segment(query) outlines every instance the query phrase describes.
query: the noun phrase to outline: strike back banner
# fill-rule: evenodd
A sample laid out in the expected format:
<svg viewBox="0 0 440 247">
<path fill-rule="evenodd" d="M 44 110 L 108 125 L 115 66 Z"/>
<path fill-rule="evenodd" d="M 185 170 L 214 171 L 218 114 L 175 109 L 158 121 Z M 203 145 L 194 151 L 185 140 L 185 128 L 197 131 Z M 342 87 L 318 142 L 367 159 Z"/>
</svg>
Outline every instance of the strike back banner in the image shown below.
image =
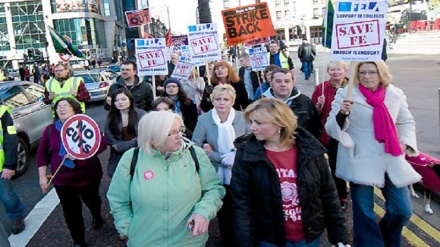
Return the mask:
<svg viewBox="0 0 440 247">
<path fill-rule="evenodd" d="M 147 9 L 135 10 L 131 11 L 127 11 L 125 12 L 127 23 L 127 24 L 130 28 L 137 27 L 151 23 L 151 20 L 148 7 Z"/>
<path fill-rule="evenodd" d="M 166 43 L 165 38 L 156 38 L 152 39 L 135 39 L 135 51 L 137 66 L 137 70 L 139 75 L 161 75 L 168 74 L 168 71 L 166 55 Z"/>
<path fill-rule="evenodd" d="M 376 61 L 381 59 L 388 5 L 388 1 L 384 0 L 375 1 L 371 0 L 356 0 L 352 1 L 341 1 L 337 2 L 335 9 L 334 21 L 331 51 L 331 55 L 330 60 L 359 61 Z"/>
<path fill-rule="evenodd" d="M 222 11 L 223 20 L 227 39 L 227 44 L 230 46 L 255 40 L 257 39 L 275 35 L 275 30 L 271 18 L 269 9 L 266 2 L 259 3 L 225 10 Z"/>
</svg>

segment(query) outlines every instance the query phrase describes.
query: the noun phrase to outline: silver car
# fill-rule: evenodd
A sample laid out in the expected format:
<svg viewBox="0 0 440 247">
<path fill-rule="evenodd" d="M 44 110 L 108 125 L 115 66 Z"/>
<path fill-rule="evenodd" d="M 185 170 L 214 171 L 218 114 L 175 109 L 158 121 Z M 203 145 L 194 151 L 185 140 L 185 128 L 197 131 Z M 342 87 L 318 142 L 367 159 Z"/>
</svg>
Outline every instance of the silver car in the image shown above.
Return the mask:
<svg viewBox="0 0 440 247">
<path fill-rule="evenodd" d="M 75 71 L 74 76 L 81 77 L 83 78 L 85 84 L 88 91 L 90 95 L 90 101 L 88 102 L 102 101 L 106 99 L 108 90 L 109 90 L 111 84 L 113 84 L 117 75 L 115 73 L 101 69 L 102 70 L 79 71 Z"/>
<path fill-rule="evenodd" d="M 34 83 L 21 81 L 8 81 L 0 84 L 0 103 L 11 108 L 12 112 L 12 117 L 17 131 L 18 141 L 18 155 L 16 176 L 22 175 L 26 171 L 30 154 L 30 150 L 38 145 L 45 127 L 53 122 L 51 114 L 51 105 L 47 105 L 43 103 L 44 93 L 44 87 Z"/>
</svg>

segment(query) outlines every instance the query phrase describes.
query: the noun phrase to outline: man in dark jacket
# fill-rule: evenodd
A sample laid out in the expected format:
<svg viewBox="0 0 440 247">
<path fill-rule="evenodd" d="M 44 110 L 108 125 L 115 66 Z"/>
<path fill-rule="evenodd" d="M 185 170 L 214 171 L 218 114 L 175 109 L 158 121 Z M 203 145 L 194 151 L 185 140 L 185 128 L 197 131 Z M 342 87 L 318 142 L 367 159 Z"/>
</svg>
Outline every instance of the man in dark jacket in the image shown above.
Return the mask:
<svg viewBox="0 0 440 247">
<path fill-rule="evenodd" d="M 132 95 L 133 95 L 135 107 L 139 108 L 145 111 L 149 111 L 151 108 L 151 104 L 154 99 L 153 92 L 151 86 L 146 81 L 141 81 L 137 75 L 137 66 L 135 62 L 131 61 L 124 61 L 121 66 L 121 75 L 116 79 L 117 81 L 116 83 L 111 85 L 109 89 L 104 107 L 106 110 L 110 110 L 111 100 L 111 95 L 118 89 L 122 88 L 126 88 L 131 91 Z"/>
<path fill-rule="evenodd" d="M 303 39 L 303 43 L 302 44 L 298 49 L 298 57 L 300 60 L 302 64 L 302 68 L 305 75 L 305 79 L 307 80 L 310 78 L 313 67 L 313 61 L 316 54 L 316 50 L 314 48 L 307 40 L 308 39 Z"/>
<path fill-rule="evenodd" d="M 276 98 L 284 101 L 291 108 L 294 113 L 298 118 L 298 125 L 304 128 L 312 134 L 315 138 L 319 139 L 322 129 L 322 125 L 317 111 L 315 106 L 310 98 L 300 92 L 295 86 L 295 82 L 293 76 L 289 70 L 283 68 L 279 68 L 272 71 L 272 79 L 270 83 L 270 87 L 263 95 L 269 98 Z"/>
<path fill-rule="evenodd" d="M 239 74 L 240 80 L 244 82 L 245 86 L 248 96 L 250 102 L 254 100 L 254 94 L 257 88 L 259 88 L 258 78 L 258 74 L 257 72 L 252 70 L 250 59 L 250 55 L 246 53 L 244 53 L 240 55 L 239 60 L 241 66 L 239 69 Z"/>
</svg>

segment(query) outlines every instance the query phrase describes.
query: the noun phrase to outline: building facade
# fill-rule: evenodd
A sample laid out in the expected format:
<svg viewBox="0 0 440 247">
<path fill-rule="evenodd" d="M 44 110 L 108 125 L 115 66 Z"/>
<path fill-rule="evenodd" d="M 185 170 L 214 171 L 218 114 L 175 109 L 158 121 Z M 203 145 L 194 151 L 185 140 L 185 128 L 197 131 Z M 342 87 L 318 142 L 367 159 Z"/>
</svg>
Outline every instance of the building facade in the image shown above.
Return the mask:
<svg viewBox="0 0 440 247">
<path fill-rule="evenodd" d="M 33 62 L 27 55 L 29 49 L 40 52 L 45 61 L 48 57 L 52 64 L 60 61 L 59 55 L 55 52 L 47 25 L 51 26 L 61 34 L 69 37 L 72 43 L 85 53 L 89 58 L 110 58 L 115 51 L 119 52 L 124 49 L 126 40 L 126 28 L 123 5 L 127 1 L 117 0 L 44 0 L 39 1 L 21 0 L 0 0 L 0 55 L 3 60 L 13 61 L 14 68 L 18 67 L 18 63 L 25 62 Z"/>
</svg>

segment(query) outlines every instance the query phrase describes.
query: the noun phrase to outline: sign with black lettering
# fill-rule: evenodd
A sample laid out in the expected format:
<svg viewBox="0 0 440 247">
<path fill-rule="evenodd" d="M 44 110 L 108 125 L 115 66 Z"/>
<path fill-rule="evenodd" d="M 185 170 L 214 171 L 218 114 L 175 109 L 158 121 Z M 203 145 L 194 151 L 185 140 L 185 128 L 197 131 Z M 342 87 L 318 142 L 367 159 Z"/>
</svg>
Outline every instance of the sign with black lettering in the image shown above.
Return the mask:
<svg viewBox="0 0 440 247">
<path fill-rule="evenodd" d="M 256 39 L 275 35 L 275 30 L 271 18 L 269 9 L 266 2 L 260 3 L 224 10 L 222 12 L 223 20 L 226 32 L 227 42 L 229 46 L 256 40 Z"/>
<path fill-rule="evenodd" d="M 98 151 L 101 141 L 101 135 L 98 124 L 94 120 L 88 116 L 83 114 L 79 114 L 73 116 L 66 120 L 62 127 L 61 132 L 61 139 L 64 146 L 68 154 L 69 154 L 77 159 L 82 160 L 87 159 L 91 157 Z"/>
<path fill-rule="evenodd" d="M 126 11 L 125 13 L 128 27 L 132 28 L 142 26 L 151 23 L 151 19 L 148 8 L 143 9 L 130 11 Z"/>
</svg>

